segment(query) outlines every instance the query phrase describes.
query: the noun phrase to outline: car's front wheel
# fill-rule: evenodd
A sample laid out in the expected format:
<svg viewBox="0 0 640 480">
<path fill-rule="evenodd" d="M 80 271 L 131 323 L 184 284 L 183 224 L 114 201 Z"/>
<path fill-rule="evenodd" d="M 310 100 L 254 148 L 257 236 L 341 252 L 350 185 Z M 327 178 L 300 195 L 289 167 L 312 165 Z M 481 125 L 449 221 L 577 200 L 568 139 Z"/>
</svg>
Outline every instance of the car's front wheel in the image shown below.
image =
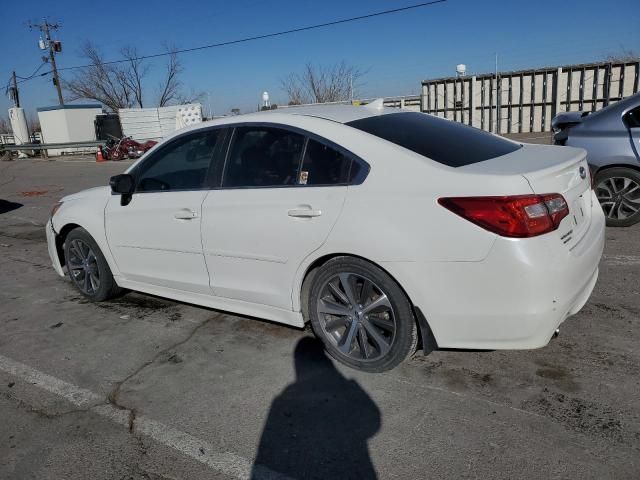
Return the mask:
<svg viewBox="0 0 640 480">
<path fill-rule="evenodd" d="M 614 167 L 602 171 L 597 174 L 594 183 L 594 190 L 605 214 L 607 226 L 618 227 L 630 226 L 640 221 L 640 172 L 629 168 L 621 167 Z"/>
<path fill-rule="evenodd" d="M 88 232 L 82 228 L 76 228 L 67 235 L 64 243 L 65 263 L 72 282 L 79 291 L 91 301 L 99 302 L 114 297 L 120 292 L 105 258 L 97 244 Z"/>
<path fill-rule="evenodd" d="M 322 341 L 330 355 L 344 364 L 363 371 L 380 372 L 394 368 L 416 349 L 418 336 L 417 327 L 411 306 L 405 294 L 395 281 L 383 270 L 361 259 L 352 257 L 337 257 L 324 264 L 314 275 L 310 289 L 308 311 L 314 333 Z"/>
</svg>

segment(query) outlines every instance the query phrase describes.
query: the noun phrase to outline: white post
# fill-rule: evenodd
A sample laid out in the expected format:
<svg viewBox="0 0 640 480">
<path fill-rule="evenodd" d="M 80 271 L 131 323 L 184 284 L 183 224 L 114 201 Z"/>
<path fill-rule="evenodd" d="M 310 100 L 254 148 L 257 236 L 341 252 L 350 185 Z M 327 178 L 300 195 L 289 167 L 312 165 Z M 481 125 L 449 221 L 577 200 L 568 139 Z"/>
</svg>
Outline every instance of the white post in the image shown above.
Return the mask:
<svg viewBox="0 0 640 480">
<path fill-rule="evenodd" d="M 476 81 L 476 77 L 477 76 L 473 75 L 470 80 L 469 97 L 469 111 L 470 119 L 469 123 L 471 126 L 475 126 L 475 101 Z"/>
</svg>

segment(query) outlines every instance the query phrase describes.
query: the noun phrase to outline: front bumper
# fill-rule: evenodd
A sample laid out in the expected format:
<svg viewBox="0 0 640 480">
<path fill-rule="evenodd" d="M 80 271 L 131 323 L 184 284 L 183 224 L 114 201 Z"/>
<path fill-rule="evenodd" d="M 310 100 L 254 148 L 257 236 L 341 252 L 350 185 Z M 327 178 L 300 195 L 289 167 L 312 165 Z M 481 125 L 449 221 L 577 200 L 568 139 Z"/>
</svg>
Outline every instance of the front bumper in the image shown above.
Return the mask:
<svg viewBox="0 0 640 480">
<path fill-rule="evenodd" d="M 604 215 L 596 201 L 589 228 L 579 242 L 569 250 L 563 245 L 558 236 L 550 234 L 524 240 L 498 237 L 486 259 L 479 262 L 394 262 L 384 265 L 404 287 L 415 305 L 424 313 L 439 347 L 445 348 L 502 349 L 523 349 L 538 348 L 547 344 L 560 324 L 583 307 L 592 292 L 598 278 L 598 266 L 604 247 Z"/>
<path fill-rule="evenodd" d="M 49 219 L 45 227 L 48 250 L 49 256 L 51 260 L 53 267 L 57 274 L 63 277 L 66 275 L 59 259 L 58 254 L 56 242 L 56 233 L 53 226 L 51 218 Z"/>
</svg>

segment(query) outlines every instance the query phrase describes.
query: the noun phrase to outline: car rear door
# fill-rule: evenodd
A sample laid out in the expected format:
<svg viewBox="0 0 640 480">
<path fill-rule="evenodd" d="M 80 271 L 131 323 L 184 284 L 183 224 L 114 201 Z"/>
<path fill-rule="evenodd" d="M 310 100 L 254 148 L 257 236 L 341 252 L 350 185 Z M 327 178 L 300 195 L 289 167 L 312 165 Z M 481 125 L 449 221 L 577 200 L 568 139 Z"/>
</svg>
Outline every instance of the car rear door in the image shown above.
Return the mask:
<svg viewBox="0 0 640 480">
<path fill-rule="evenodd" d="M 149 155 L 132 173 L 136 179 L 136 189 L 128 202 L 123 202 L 121 196 L 113 195 L 108 202 L 105 213 L 105 223 L 108 243 L 120 271 L 128 280 L 191 292 L 210 294 L 209 278 L 204 259 L 201 240 L 202 203 L 207 194 L 206 181 L 217 144 L 222 142 L 222 131 L 208 129 L 189 133 L 176 138 Z"/>
<path fill-rule="evenodd" d="M 304 134 L 286 129 L 260 125 L 237 127 L 233 133 L 226 161 L 221 187 L 210 192 L 203 205 L 202 241 L 213 292 L 219 296 L 291 310 L 292 305 L 291 290 L 294 276 L 302 260 L 324 243 L 340 214 L 347 191 L 352 159 L 337 147 L 330 147 L 315 140 L 308 140 Z"/>
</svg>

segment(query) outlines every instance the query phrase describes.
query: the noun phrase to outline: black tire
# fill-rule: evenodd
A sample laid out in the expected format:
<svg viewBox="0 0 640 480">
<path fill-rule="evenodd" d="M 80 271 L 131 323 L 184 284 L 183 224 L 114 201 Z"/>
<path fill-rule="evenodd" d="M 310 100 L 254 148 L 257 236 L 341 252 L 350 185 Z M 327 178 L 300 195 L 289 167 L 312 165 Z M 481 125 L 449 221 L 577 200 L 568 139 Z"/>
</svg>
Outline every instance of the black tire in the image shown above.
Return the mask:
<svg viewBox="0 0 640 480">
<path fill-rule="evenodd" d="M 606 225 L 612 227 L 627 227 L 635 224 L 640 221 L 640 188 L 636 188 L 640 183 L 640 172 L 631 168 L 621 167 L 613 167 L 598 172 L 594 181 L 594 190 L 600 202 L 606 217 Z M 624 182 L 628 183 L 628 187 L 624 188 Z M 635 206 L 636 212 L 632 213 Z"/>
<path fill-rule="evenodd" d="M 122 290 L 117 285 L 107 262 L 103 254 L 95 241 L 87 231 L 82 228 L 77 228 L 68 233 L 64 243 L 65 262 L 68 274 L 72 282 L 82 295 L 94 302 L 100 302 L 117 296 Z"/>
<path fill-rule="evenodd" d="M 342 256 L 330 260 L 315 271 L 312 279 L 305 311 L 310 319 L 314 333 L 322 342 L 330 355 L 338 361 L 358 370 L 369 372 L 382 372 L 394 368 L 415 352 L 418 341 L 418 331 L 411 304 L 402 289 L 387 273 L 378 267 L 362 259 Z M 328 305 L 327 300 L 332 305 L 339 303 L 338 307 L 355 313 L 335 315 L 319 311 Z M 344 278 L 352 287 L 352 294 L 349 298 L 356 298 L 357 305 L 347 301 Z M 367 309 L 379 304 L 383 296 L 385 304 L 366 312 Z M 343 295 L 334 294 L 336 286 Z M 354 332 L 351 336 L 347 335 L 351 328 Z M 329 328 L 339 324 L 338 328 Z M 365 287 L 369 295 L 364 293 Z"/>
</svg>

